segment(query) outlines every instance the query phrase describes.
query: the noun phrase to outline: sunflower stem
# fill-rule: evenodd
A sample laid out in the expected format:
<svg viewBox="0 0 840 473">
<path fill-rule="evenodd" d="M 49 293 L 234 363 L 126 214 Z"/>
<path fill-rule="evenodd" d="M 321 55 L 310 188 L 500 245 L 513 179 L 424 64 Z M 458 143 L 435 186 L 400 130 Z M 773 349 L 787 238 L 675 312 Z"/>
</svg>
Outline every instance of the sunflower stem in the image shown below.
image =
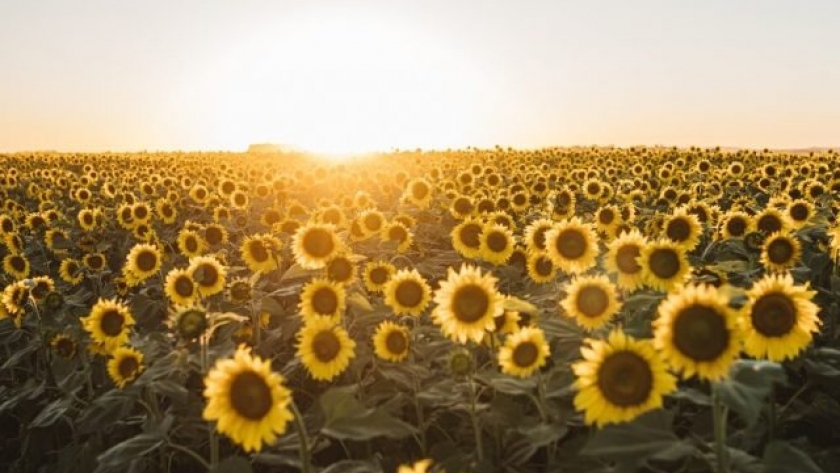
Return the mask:
<svg viewBox="0 0 840 473">
<path fill-rule="evenodd" d="M 483 463 L 484 457 L 482 434 L 477 413 L 477 396 L 474 379 L 470 375 L 469 382 L 471 407 L 470 411 L 475 437 L 477 459 L 479 463 Z"/>
<path fill-rule="evenodd" d="M 714 444 L 716 460 L 716 473 L 729 473 L 729 468 L 728 453 L 726 445 L 727 413 L 727 409 L 722 401 L 717 384 L 713 384 L 712 389 L 713 413 L 714 437 Z"/>
<path fill-rule="evenodd" d="M 215 428 L 212 424 L 208 423 L 208 430 L 210 454 L 210 464 L 211 468 L 215 468 L 219 463 L 219 447 L 218 438 L 216 434 Z M 202 377 L 205 379 L 209 371 L 210 360 L 209 359 L 209 336 L 205 334 L 200 337 L 200 358 L 202 373 Z"/>
<path fill-rule="evenodd" d="M 771 385 L 768 402 L 768 442 L 773 441 L 776 436 L 776 402 L 775 387 Z"/>
<path fill-rule="evenodd" d="M 300 448 L 299 453 L 302 473 L 311 473 L 312 470 L 309 447 L 309 441 L 303 418 L 293 399 L 292 399 L 290 404 L 293 414 L 295 427 L 298 433 L 298 436 Z"/>
</svg>

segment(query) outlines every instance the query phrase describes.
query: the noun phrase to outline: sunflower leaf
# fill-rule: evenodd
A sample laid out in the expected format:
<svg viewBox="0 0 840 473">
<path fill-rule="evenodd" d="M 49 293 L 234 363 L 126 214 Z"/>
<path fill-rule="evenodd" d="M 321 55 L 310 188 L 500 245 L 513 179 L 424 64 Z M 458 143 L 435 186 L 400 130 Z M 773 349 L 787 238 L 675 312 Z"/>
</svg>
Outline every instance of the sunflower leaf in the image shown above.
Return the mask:
<svg viewBox="0 0 840 473">
<path fill-rule="evenodd" d="M 672 414 L 663 410 L 658 410 L 646 414 L 630 422 L 614 425 L 610 425 L 596 432 L 583 449 L 581 453 L 587 456 L 599 457 L 608 460 L 620 462 L 639 462 L 649 457 L 672 448 L 681 441 L 672 430 Z"/>
<path fill-rule="evenodd" d="M 145 455 L 159 447 L 164 441 L 163 437 L 157 434 L 141 434 L 122 442 L 112 447 L 97 457 L 99 465 L 96 471 L 102 471 L 122 465 L 126 464 Z"/>
<path fill-rule="evenodd" d="M 750 426 L 754 425 L 758 418 L 762 408 L 764 400 L 773 387 L 773 383 L 786 383 L 786 376 L 780 364 L 771 362 L 748 360 L 739 360 L 732 365 L 729 378 L 716 384 L 715 388 L 718 392 L 723 403 L 738 414 Z"/>
<path fill-rule="evenodd" d="M 822 469 L 810 458 L 808 454 L 786 442 L 780 441 L 773 441 L 766 446 L 762 460 L 765 466 L 764 473 L 783 473 L 787 472 L 808 473 L 824 473 Z"/>
<path fill-rule="evenodd" d="M 249 473 L 253 471 L 250 462 L 245 458 L 237 456 L 232 456 L 223 460 L 214 468 L 210 470 L 210 473 Z"/>
</svg>

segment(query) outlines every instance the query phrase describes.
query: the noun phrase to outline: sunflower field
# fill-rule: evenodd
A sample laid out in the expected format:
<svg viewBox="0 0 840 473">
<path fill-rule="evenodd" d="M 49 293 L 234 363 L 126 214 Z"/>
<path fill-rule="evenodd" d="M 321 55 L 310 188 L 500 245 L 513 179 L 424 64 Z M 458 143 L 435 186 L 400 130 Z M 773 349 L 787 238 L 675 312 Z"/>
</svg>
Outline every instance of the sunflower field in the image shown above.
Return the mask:
<svg viewBox="0 0 840 473">
<path fill-rule="evenodd" d="M 448 472 L 755 473 L 840 471 L 840 225 L 840 157 L 833 151 L 810 153 L 657 147 L 595 148 L 471 149 L 435 152 L 397 151 L 339 163 L 304 154 L 180 153 L 104 154 L 37 153 L 0 155 L 0 259 L 0 472 L 211 472 L 396 473 Z"/>
</svg>

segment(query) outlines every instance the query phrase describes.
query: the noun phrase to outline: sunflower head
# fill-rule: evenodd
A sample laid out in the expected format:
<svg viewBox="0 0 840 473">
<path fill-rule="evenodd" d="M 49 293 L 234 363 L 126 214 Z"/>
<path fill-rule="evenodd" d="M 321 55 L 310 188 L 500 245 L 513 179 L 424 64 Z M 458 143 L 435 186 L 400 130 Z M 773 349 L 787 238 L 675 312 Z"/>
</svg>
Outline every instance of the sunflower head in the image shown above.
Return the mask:
<svg viewBox="0 0 840 473">
<path fill-rule="evenodd" d="M 608 323 L 611 319 L 620 309 L 617 290 L 606 276 L 601 275 L 597 276 L 577 276 L 566 289 L 567 295 L 560 303 L 565 315 L 574 319 L 578 325 L 587 330 L 593 330 L 601 327 Z"/>
<path fill-rule="evenodd" d="M 504 298 L 496 289 L 497 279 L 490 274 L 483 274 L 479 268 L 463 264 L 460 271 L 456 272 L 450 267 L 447 279 L 440 283 L 440 287 L 435 293 L 434 299 L 437 305 L 432 314 L 433 320 L 449 338 L 465 344 L 468 339 L 480 344 L 486 332 L 495 329 L 495 317 L 500 316 L 503 310 Z"/>
<path fill-rule="evenodd" d="M 335 233 L 334 226 L 327 224 L 310 223 L 296 230 L 294 236 L 292 249 L 297 263 L 305 269 L 319 269 L 324 267 L 328 261 L 343 250 L 341 242 Z"/>
<path fill-rule="evenodd" d="M 321 317 L 315 317 L 308 319 L 298 334 L 298 346 L 297 353 L 312 377 L 317 380 L 329 381 L 342 373 L 348 366 L 351 358 L 355 357 L 355 343 L 343 328 L 336 326 L 329 318 Z"/>
<path fill-rule="evenodd" d="M 504 344 L 499 351 L 498 359 L 502 372 L 510 375 L 524 378 L 530 376 L 538 369 L 544 366 L 550 354 L 549 347 L 542 329 L 535 327 L 526 327 L 507 337 Z"/>
<path fill-rule="evenodd" d="M 373 336 L 373 341 L 375 354 L 380 358 L 387 361 L 396 362 L 401 362 L 408 356 L 410 349 L 410 336 L 408 330 L 403 327 L 388 321 L 383 321 L 377 328 Z"/>
<path fill-rule="evenodd" d="M 122 390 L 128 383 L 136 379 L 137 377 L 144 369 L 143 361 L 144 357 L 142 353 L 135 349 L 130 347 L 119 347 L 112 351 L 110 360 L 107 363 L 108 372 L 115 385 Z"/>
<path fill-rule="evenodd" d="M 418 316 L 425 310 L 429 303 L 432 294 L 430 286 L 419 272 L 415 269 L 409 270 L 405 269 L 401 269 L 394 274 L 387 283 L 384 289 L 385 295 L 385 303 L 393 310 L 395 314 L 405 314 L 414 316 Z"/>
<path fill-rule="evenodd" d="M 175 305 L 170 313 L 169 324 L 170 329 L 182 340 L 193 340 L 197 339 L 205 333 L 209 326 L 208 314 L 205 308 L 200 305 L 195 305 L 185 306 Z"/>
</svg>

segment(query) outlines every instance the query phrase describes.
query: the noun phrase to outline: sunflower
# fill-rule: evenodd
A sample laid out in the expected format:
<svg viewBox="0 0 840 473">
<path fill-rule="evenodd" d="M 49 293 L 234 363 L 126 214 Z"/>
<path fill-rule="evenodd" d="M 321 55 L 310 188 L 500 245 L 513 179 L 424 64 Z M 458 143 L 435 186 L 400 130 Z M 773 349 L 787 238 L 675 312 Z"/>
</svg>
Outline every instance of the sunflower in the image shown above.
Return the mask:
<svg viewBox="0 0 840 473">
<path fill-rule="evenodd" d="M 318 269 L 323 268 L 330 259 L 341 252 L 342 248 L 342 244 L 335 232 L 335 227 L 329 224 L 308 223 L 308 224 L 300 228 L 294 233 L 292 250 L 296 261 L 299 265 L 305 269 Z"/>
<path fill-rule="evenodd" d="M 22 255 L 13 253 L 6 255 L 3 259 L 3 269 L 5 273 L 16 279 L 21 280 L 27 278 L 30 272 L 30 264 L 27 258 Z"/>
<path fill-rule="evenodd" d="M 676 389 L 676 378 L 668 372 L 665 363 L 660 357 L 649 340 L 637 340 L 617 330 L 610 333 L 606 341 L 589 339 L 588 345 L 581 348 L 582 360 L 572 364 L 572 370 L 577 378 L 574 384 L 577 391 L 574 401 L 575 408 L 584 412 L 585 423 L 599 426 L 630 421 L 644 413 L 662 407 L 663 397 Z"/>
<path fill-rule="evenodd" d="M 474 201 L 469 195 L 458 195 L 453 199 L 449 208 L 450 214 L 456 219 L 461 220 L 473 214 L 476 208 Z"/>
<path fill-rule="evenodd" d="M 638 260 L 642 250 L 647 244 L 647 240 L 636 228 L 629 232 L 623 234 L 608 244 L 604 265 L 608 273 L 615 274 L 617 278 L 616 285 L 623 290 L 632 291 L 644 285 L 644 274 L 643 269 Z"/>
<path fill-rule="evenodd" d="M 198 295 L 198 291 L 196 284 L 188 270 L 184 269 L 172 269 L 167 275 L 164 284 L 164 291 L 171 303 L 179 305 L 189 305 L 194 302 Z"/>
<path fill-rule="evenodd" d="M 618 208 L 614 205 L 607 205 L 599 207 L 595 215 L 595 220 L 596 228 L 604 234 L 609 235 L 614 234 L 615 230 L 622 222 L 621 215 Z"/>
<path fill-rule="evenodd" d="M 63 259 L 59 266 L 59 277 L 64 281 L 72 285 L 76 285 L 82 281 L 84 276 L 80 264 L 76 259 Z"/>
<path fill-rule="evenodd" d="M 59 254 L 66 254 L 66 250 L 71 247 L 69 238 L 66 232 L 61 229 L 50 229 L 46 231 L 44 238 L 45 243 L 50 250 Z"/>
<path fill-rule="evenodd" d="M 389 321 L 383 321 L 377 328 L 373 336 L 373 341 L 375 354 L 381 359 L 392 362 L 401 362 L 408 356 L 410 349 L 410 338 L 408 330 L 406 328 Z"/>
<path fill-rule="evenodd" d="M 423 459 L 418 461 L 417 461 L 410 465 L 400 465 L 396 473 L 428 473 L 428 470 L 432 463 L 432 459 Z"/>
<path fill-rule="evenodd" d="M 784 232 L 790 229 L 790 223 L 788 217 L 778 209 L 770 207 L 768 207 L 755 217 L 755 225 L 757 230 L 767 235 L 777 232 Z"/>
<path fill-rule="evenodd" d="M 189 258 L 201 255 L 206 250 L 207 245 L 204 239 L 198 231 L 189 229 L 182 229 L 179 233 L 177 240 L 178 247 L 181 254 Z"/>
<path fill-rule="evenodd" d="M 527 273 L 531 280 L 539 284 L 543 284 L 557 280 L 556 279 L 557 269 L 551 258 L 544 252 L 535 252 L 528 255 L 526 263 Z"/>
<path fill-rule="evenodd" d="M 226 228 L 216 223 L 212 223 L 206 225 L 202 228 L 204 239 L 209 246 L 214 247 L 226 244 L 228 241 L 229 236 Z"/>
<path fill-rule="evenodd" d="M 663 236 L 669 240 L 674 242 L 680 247 L 688 251 L 693 250 L 699 242 L 702 233 L 702 229 L 697 216 L 690 214 L 683 208 L 679 208 L 664 220 L 663 225 Z"/>
<path fill-rule="evenodd" d="M 803 199 L 798 199 L 788 203 L 786 207 L 786 212 L 788 220 L 791 224 L 792 228 L 796 229 L 801 228 L 806 225 L 815 214 L 815 206 L 810 202 Z"/>
<path fill-rule="evenodd" d="M 126 343 L 128 339 L 129 332 L 135 321 L 127 306 L 115 300 L 105 300 L 100 298 L 92 308 L 89 315 L 81 319 L 83 327 L 90 335 L 93 341 L 102 345 L 109 352 Z"/>
<path fill-rule="evenodd" d="M 198 292 L 201 296 L 206 297 L 222 292 L 226 284 L 226 276 L 227 272 L 225 266 L 220 263 L 214 256 L 200 256 L 191 259 L 187 270 L 197 285 Z"/>
<path fill-rule="evenodd" d="M 227 290 L 225 294 L 227 300 L 235 304 L 243 304 L 251 300 L 253 295 L 253 285 L 248 279 L 242 278 L 236 278 L 229 283 Z"/>
<path fill-rule="evenodd" d="M 298 307 L 304 320 L 306 321 L 314 317 L 325 317 L 336 323 L 340 321 L 343 314 L 346 308 L 346 292 L 342 284 L 335 283 L 325 279 L 313 279 L 305 285 L 301 294 L 301 299 Z"/>
<path fill-rule="evenodd" d="M 317 380 L 330 381 L 344 371 L 349 364 L 351 358 L 355 357 L 355 343 L 343 328 L 336 326 L 329 318 L 314 317 L 306 322 L 298 334 L 298 346 L 297 353 L 312 377 Z"/>
<path fill-rule="evenodd" d="M 538 369 L 545 365 L 550 352 L 544 333 L 541 328 L 531 327 L 526 327 L 507 337 L 504 344 L 499 350 L 498 361 L 503 373 L 523 378 L 529 377 Z"/>
<path fill-rule="evenodd" d="M 356 263 L 347 255 L 342 254 L 333 258 L 327 263 L 326 270 L 326 277 L 331 281 L 342 284 L 349 284 L 356 279 Z"/>
<path fill-rule="evenodd" d="M 811 301 L 816 292 L 809 290 L 807 286 L 796 286 L 790 274 L 783 275 L 768 275 L 756 282 L 747 293 L 748 301 L 741 311 L 741 319 L 744 330 L 744 351 L 751 356 L 778 362 L 793 358 L 812 341 L 813 333 L 818 332 L 821 321 L 817 316 L 820 308 Z"/>
<path fill-rule="evenodd" d="M 616 289 L 606 276 L 599 275 L 597 276 L 580 276 L 575 278 L 566 289 L 567 295 L 560 303 L 565 315 L 574 319 L 577 324 L 587 330 L 594 330 L 606 325 L 621 308 Z"/>
<path fill-rule="evenodd" d="M 142 353 L 130 347 L 118 347 L 111 352 L 111 358 L 107 363 L 108 374 L 118 388 L 123 389 L 126 384 L 136 379 L 139 374 L 144 370 L 143 361 L 144 357 Z"/>
<path fill-rule="evenodd" d="M 741 238 L 748 234 L 754 230 L 754 221 L 751 216 L 744 212 L 740 211 L 729 211 L 721 218 L 720 229 L 721 234 L 724 239 Z"/>
<path fill-rule="evenodd" d="M 171 308 L 167 324 L 172 331 L 180 338 L 184 340 L 194 340 L 203 335 L 209 326 L 209 318 L 206 309 L 201 305 L 176 305 Z"/>
<path fill-rule="evenodd" d="M 130 283 L 139 283 L 155 275 L 160 270 L 162 263 L 162 254 L 160 250 L 157 246 L 145 243 L 137 244 L 131 249 L 126 258 L 126 262 L 123 271 L 124 275 Z"/>
<path fill-rule="evenodd" d="M 385 299 L 385 304 L 389 306 L 397 315 L 405 314 L 407 315 L 418 316 L 423 312 L 430 302 L 432 292 L 429 285 L 420 273 L 415 270 L 400 269 L 389 280 L 384 287 Z"/>
<path fill-rule="evenodd" d="M 538 251 L 543 253 L 546 249 L 546 233 L 551 230 L 554 224 L 552 220 L 544 218 L 540 218 L 532 222 L 525 228 L 524 235 L 524 241 L 526 246 L 530 251 L 534 252 Z"/>
<path fill-rule="evenodd" d="M 55 290 L 55 282 L 48 276 L 39 276 L 31 279 L 32 287 L 31 285 L 30 292 L 32 296 L 37 301 L 43 301 L 47 295 Z"/>
<path fill-rule="evenodd" d="M 399 253 L 403 253 L 407 251 L 413 242 L 413 236 L 410 230 L 402 222 L 395 221 L 383 226 L 380 237 L 383 241 L 396 243 L 397 245 L 396 251 Z"/>
<path fill-rule="evenodd" d="M 720 380 L 728 375 L 730 366 L 740 353 L 741 343 L 741 332 L 736 315 L 728 305 L 728 298 L 713 285 L 691 285 L 683 287 L 679 292 L 670 294 L 658 307 L 658 316 L 653 323 L 654 331 L 654 344 L 667 360 L 673 369 L 682 373 L 683 378 L 688 378 L 696 374 L 701 378 L 713 381 Z"/>
<path fill-rule="evenodd" d="M 483 222 L 479 219 L 468 217 L 452 229 L 451 235 L 453 248 L 465 258 L 478 258 L 481 254 L 481 242 L 480 237 L 484 227 Z"/>
<path fill-rule="evenodd" d="M 638 261 L 642 267 L 643 277 L 645 284 L 652 288 L 660 291 L 667 292 L 682 284 L 690 271 L 690 264 L 683 249 L 670 240 L 660 240 L 656 242 L 650 242 L 642 248 Z"/>
<path fill-rule="evenodd" d="M 278 268 L 279 258 L 279 251 L 283 244 L 276 237 L 266 234 L 259 235 L 251 235 L 245 238 L 240 248 L 240 254 L 250 270 L 255 273 L 267 273 Z"/>
<path fill-rule="evenodd" d="M 783 272 L 789 270 L 795 266 L 799 260 L 801 253 L 801 244 L 796 236 L 777 232 L 767 237 L 762 245 L 761 262 L 767 271 L 772 272 Z"/>
<path fill-rule="evenodd" d="M 217 430 L 230 438 L 247 452 L 261 450 L 263 444 L 273 444 L 278 436 L 285 432 L 289 421 L 293 420 L 293 415 L 289 408 L 292 401 L 291 391 L 283 385 L 284 379 L 281 375 L 272 371 L 270 361 L 252 355 L 247 347 L 241 345 L 236 351 L 233 358 L 218 360 L 205 379 L 205 389 L 203 393 L 207 403 L 202 415 L 205 421 L 217 421 Z"/>
<path fill-rule="evenodd" d="M 54 336 L 50 342 L 50 346 L 60 357 L 67 359 L 72 359 L 76 355 L 78 346 L 75 340 L 65 333 L 60 333 Z"/>
<path fill-rule="evenodd" d="M 440 282 L 440 286 L 433 297 L 437 305 L 432 314 L 434 323 L 440 326 L 444 335 L 463 344 L 470 340 L 480 344 L 487 330 L 492 331 L 495 327 L 495 318 L 503 313 L 504 297 L 496 290 L 497 280 L 492 274 L 482 274 L 479 268 L 463 264 L 458 273 L 449 268 L 446 280 Z"/>
<path fill-rule="evenodd" d="M 386 285 L 396 272 L 395 267 L 390 263 L 382 261 L 371 261 L 365 265 L 363 275 L 366 288 L 371 292 L 380 292 L 384 291 Z"/>
<path fill-rule="evenodd" d="M 582 273 L 595 265 L 598 253 L 597 236 L 591 226 L 584 224 L 577 216 L 556 224 L 546 235 L 546 248 L 549 256 L 558 268 L 570 274 L 577 274 Z"/>
<path fill-rule="evenodd" d="M 404 195 L 404 199 L 420 209 L 427 209 L 432 199 L 432 186 L 428 181 L 422 178 L 417 178 L 408 182 Z"/>
<path fill-rule="evenodd" d="M 515 239 L 510 229 L 502 225 L 487 223 L 479 237 L 480 245 L 480 258 L 492 264 L 497 266 L 505 264 L 512 254 L 515 247 Z"/>
<path fill-rule="evenodd" d="M 158 199 L 155 204 L 155 210 L 157 214 L 160 218 L 163 223 L 168 225 L 174 223 L 177 219 L 177 211 L 174 206 L 171 202 L 165 199 Z"/>
</svg>

